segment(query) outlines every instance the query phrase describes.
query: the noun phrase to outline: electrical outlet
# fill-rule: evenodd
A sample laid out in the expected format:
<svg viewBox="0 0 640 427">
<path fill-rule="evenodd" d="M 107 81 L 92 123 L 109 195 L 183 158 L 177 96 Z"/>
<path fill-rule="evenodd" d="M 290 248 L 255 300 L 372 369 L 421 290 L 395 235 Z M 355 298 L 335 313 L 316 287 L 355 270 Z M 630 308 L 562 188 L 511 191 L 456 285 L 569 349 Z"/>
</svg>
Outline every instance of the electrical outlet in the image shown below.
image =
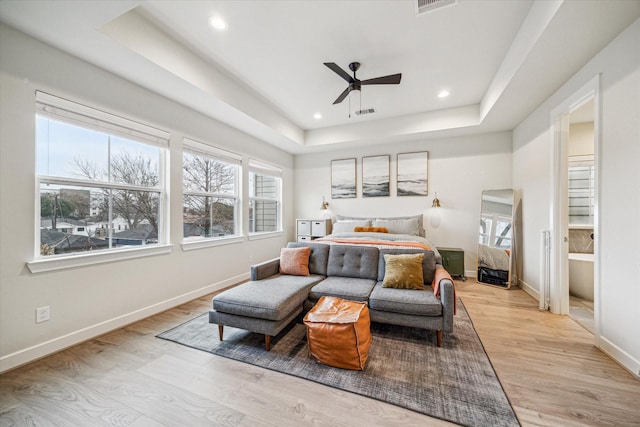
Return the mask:
<svg viewBox="0 0 640 427">
<path fill-rule="evenodd" d="M 43 306 L 45 307 L 36 308 L 36 323 L 41 323 L 49 320 L 50 318 L 50 306 Z"/>
</svg>

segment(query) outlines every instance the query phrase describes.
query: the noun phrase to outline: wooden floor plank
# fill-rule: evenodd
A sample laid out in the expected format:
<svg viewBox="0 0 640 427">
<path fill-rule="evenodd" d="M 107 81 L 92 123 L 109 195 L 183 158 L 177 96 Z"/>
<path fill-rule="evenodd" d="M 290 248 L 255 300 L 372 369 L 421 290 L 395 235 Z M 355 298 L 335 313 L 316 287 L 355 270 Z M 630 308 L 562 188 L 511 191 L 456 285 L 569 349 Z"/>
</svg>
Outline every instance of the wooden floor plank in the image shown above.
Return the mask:
<svg viewBox="0 0 640 427">
<path fill-rule="evenodd" d="M 129 425 L 142 415 L 137 410 L 116 401 L 108 395 L 86 386 L 83 382 L 74 380 L 41 364 L 32 367 L 19 376 L 9 375 L 3 382 L 3 387 L 10 387 L 14 397 L 29 409 L 30 413 L 37 417 L 43 417 L 54 425 Z"/>
<path fill-rule="evenodd" d="M 538 310 L 536 301 L 520 289 L 508 290 L 481 285 L 470 281 L 465 283 L 457 282 L 457 289 L 471 317 L 493 365 L 523 425 L 583 425 L 640 426 L 640 382 L 594 346 L 593 336 L 567 316 L 561 316 Z"/>
<path fill-rule="evenodd" d="M 262 426 L 331 426 L 364 425 L 443 426 L 452 424 L 391 405 L 283 374 L 195 350 L 156 338 L 156 334 L 180 324 L 208 310 L 212 294 L 96 338 L 0 376 L 0 425 L 99 425 L 162 426 L 185 425 Z M 502 384 L 523 426 L 640 426 L 640 382 L 595 347 L 592 335 L 568 317 L 539 311 L 536 301 L 520 289 L 507 290 L 469 282 L 456 281 L 457 291 L 469 314 Z"/>
<path fill-rule="evenodd" d="M 156 380 L 139 372 L 122 369 L 114 369 L 109 374 L 110 384 L 106 385 L 100 378 L 90 378 L 82 380 L 85 384 L 105 394 L 109 394 L 113 399 L 124 405 L 133 407 L 146 418 L 166 425 L 185 426 L 227 426 L 231 427 L 239 425 L 245 415 L 217 402 L 209 397 L 202 397 L 183 388 L 174 387 L 166 382 Z"/>
</svg>

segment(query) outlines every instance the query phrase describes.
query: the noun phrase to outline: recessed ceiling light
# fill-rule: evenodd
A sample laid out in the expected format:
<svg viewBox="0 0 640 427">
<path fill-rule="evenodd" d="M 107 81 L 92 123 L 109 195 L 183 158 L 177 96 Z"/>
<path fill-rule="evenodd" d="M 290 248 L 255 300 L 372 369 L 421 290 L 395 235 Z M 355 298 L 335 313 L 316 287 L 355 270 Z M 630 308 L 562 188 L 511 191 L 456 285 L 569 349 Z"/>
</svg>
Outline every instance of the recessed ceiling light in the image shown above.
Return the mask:
<svg viewBox="0 0 640 427">
<path fill-rule="evenodd" d="M 442 90 L 438 95 L 439 98 L 445 98 L 449 96 L 450 94 L 450 92 L 446 90 Z"/>
<path fill-rule="evenodd" d="M 313 115 L 314 119 L 318 120 L 322 118 L 322 115 L 320 113 L 316 113 Z"/>
<path fill-rule="evenodd" d="M 209 19 L 209 23 L 213 28 L 217 30 L 222 31 L 226 30 L 228 27 L 227 23 L 220 17 L 218 16 L 214 16 Z"/>
</svg>

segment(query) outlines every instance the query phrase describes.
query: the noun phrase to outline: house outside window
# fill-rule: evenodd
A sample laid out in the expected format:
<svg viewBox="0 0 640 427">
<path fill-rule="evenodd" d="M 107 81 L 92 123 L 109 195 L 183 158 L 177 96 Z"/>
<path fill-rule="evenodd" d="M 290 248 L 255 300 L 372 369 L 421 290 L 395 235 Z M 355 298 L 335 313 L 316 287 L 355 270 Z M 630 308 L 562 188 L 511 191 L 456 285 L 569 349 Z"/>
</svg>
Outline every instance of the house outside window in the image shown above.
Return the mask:
<svg viewBox="0 0 640 427">
<path fill-rule="evenodd" d="M 185 139 L 183 157 L 183 241 L 187 242 L 205 239 L 217 239 L 240 235 L 240 213 L 241 199 L 239 195 L 240 181 L 241 156 L 194 141 Z"/>
<path fill-rule="evenodd" d="M 282 191 L 282 173 L 280 169 L 251 160 L 249 164 L 249 226 L 250 234 L 273 232 L 278 232 L 282 230 L 282 219 L 281 221 L 282 209 L 281 197 Z"/>
<path fill-rule="evenodd" d="M 168 144 L 168 133 L 155 128 L 41 92 L 36 93 L 36 168 L 38 191 L 36 197 L 40 213 L 36 228 L 41 241 L 36 251 L 36 258 L 80 252 L 92 252 L 162 243 L 166 242 L 167 231 L 164 219 L 165 183 L 165 151 Z"/>
</svg>

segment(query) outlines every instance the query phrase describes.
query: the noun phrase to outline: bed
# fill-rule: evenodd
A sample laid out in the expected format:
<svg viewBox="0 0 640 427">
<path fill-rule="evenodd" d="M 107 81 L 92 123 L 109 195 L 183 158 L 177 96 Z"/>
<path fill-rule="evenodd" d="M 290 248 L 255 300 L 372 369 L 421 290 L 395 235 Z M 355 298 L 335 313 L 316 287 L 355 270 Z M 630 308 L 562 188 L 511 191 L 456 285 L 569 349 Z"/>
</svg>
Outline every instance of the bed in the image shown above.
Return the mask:
<svg viewBox="0 0 640 427">
<path fill-rule="evenodd" d="M 491 247 L 486 245 L 480 244 L 478 248 L 478 279 L 483 282 L 501 286 L 509 286 L 509 280 L 510 252 L 504 249 Z"/>
<path fill-rule="evenodd" d="M 331 244 L 348 244 L 370 246 L 381 248 L 411 248 L 434 251 L 436 258 L 436 262 L 441 265 L 442 259 L 435 246 L 425 236 L 425 231 L 423 225 L 423 218 L 421 214 L 412 216 L 381 218 L 371 218 L 336 216 L 331 233 L 323 238 L 315 239 L 313 242 Z"/>
</svg>

